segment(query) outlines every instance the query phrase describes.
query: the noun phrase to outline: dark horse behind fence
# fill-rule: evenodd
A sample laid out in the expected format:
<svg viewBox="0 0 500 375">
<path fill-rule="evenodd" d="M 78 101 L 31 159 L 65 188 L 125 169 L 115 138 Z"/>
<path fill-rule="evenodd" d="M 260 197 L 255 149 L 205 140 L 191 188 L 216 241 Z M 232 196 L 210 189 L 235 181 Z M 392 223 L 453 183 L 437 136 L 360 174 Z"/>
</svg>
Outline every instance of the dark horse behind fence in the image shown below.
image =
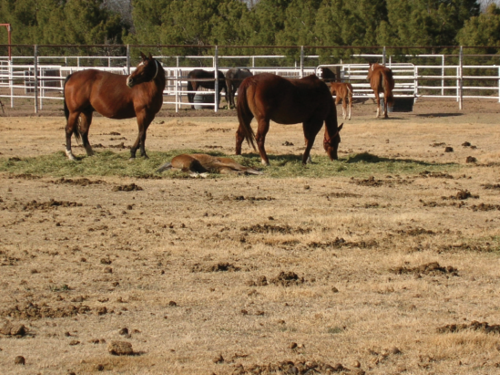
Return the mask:
<svg viewBox="0 0 500 375">
<path fill-rule="evenodd" d="M 303 123 L 303 130 L 305 138 L 306 146 L 302 159 L 304 165 L 307 161 L 316 136 L 325 122 L 325 131 L 323 145 L 331 160 L 338 159 L 337 151 L 340 140 L 340 132 L 342 125 L 338 127 L 336 109 L 333 99 L 327 86 L 324 82 L 314 75 L 299 79 L 287 79 L 273 74 L 263 73 L 245 79 L 239 88 L 238 93 L 237 111 L 239 122 L 239 127 L 236 133 L 236 154 L 241 155 L 241 146 L 244 139 L 255 149 L 254 138 L 257 143 L 261 160 L 264 165 L 270 165 L 264 146 L 266 135 L 269 129 L 270 120 L 283 124 L 290 124 Z M 250 125 L 254 116 L 259 125 L 256 136 Z"/>
<path fill-rule="evenodd" d="M 68 76 L 65 81 L 64 88 L 64 110 L 67 121 L 66 130 L 66 153 L 69 159 L 75 160 L 71 147 L 71 137 L 73 133 L 77 138 L 81 136 L 84 148 L 89 156 L 94 155 L 88 139 L 88 134 L 92 119 L 93 112 L 96 111 L 107 118 L 120 119 L 137 117 L 139 134 L 131 149 L 131 158 L 135 158 L 137 149 L 140 148 L 141 156 L 147 157 L 145 149 L 146 132 L 153 119 L 162 107 L 163 99 L 163 91 L 165 87 L 165 72 L 160 63 L 149 54 L 149 58 L 141 53 L 142 61 L 133 73 L 128 76 L 111 73 L 93 69 L 79 71 Z"/>
<path fill-rule="evenodd" d="M 196 69 L 189 72 L 187 76 L 187 90 L 192 93 L 188 93 L 188 101 L 193 104 L 194 102 L 195 93 L 192 91 L 196 91 L 201 87 L 206 88 L 211 90 L 215 90 L 215 76 L 213 71 L 208 71 L 200 69 Z M 218 94 L 220 99 L 220 94 L 222 89 L 224 89 L 226 96 L 226 102 L 227 100 L 227 91 L 224 74 L 220 71 L 218 71 Z"/>
<path fill-rule="evenodd" d="M 374 92 L 377 105 L 377 113 L 376 118 L 380 117 L 380 93 L 384 93 L 384 99 L 383 114 L 384 118 L 388 118 L 388 113 L 387 108 L 393 106 L 394 102 L 393 91 L 395 84 L 394 82 L 392 70 L 388 68 L 383 65 L 376 63 L 375 64 L 369 63 L 369 70 L 367 78 L 370 83 L 370 85 Z"/>
<path fill-rule="evenodd" d="M 319 70 L 321 70 L 321 74 L 320 72 L 321 78 L 325 83 L 335 82 L 337 78 L 336 75 L 330 68 L 326 67 L 320 67 Z"/>
<path fill-rule="evenodd" d="M 226 73 L 226 79 L 227 97 L 230 108 L 234 108 L 235 104 L 234 97 L 237 90 L 241 84 L 244 79 L 254 74 L 248 69 L 246 68 L 230 68 Z"/>
</svg>

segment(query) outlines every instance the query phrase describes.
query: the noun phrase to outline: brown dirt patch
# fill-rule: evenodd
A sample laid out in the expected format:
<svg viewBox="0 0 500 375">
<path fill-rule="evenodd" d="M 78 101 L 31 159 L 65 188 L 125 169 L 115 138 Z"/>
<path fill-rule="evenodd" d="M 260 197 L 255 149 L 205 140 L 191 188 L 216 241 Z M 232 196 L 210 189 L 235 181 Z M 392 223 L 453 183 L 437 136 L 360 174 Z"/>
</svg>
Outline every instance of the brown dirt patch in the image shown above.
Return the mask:
<svg viewBox="0 0 500 375">
<path fill-rule="evenodd" d="M 2 374 L 18 374 L 22 366 L 14 364 L 16 356 L 23 355 L 27 373 L 94 373 L 228 375 L 237 370 L 249 373 L 295 370 L 326 373 L 341 363 L 346 373 L 467 375 L 479 371 L 496 374 L 500 360 L 497 335 L 463 331 L 448 336 L 435 331 L 449 322 L 494 321 L 500 300 L 498 187 L 500 183 L 498 102 L 465 101 L 465 110 L 459 112 L 456 101 L 418 100 L 412 113 L 393 113 L 388 120 L 375 119 L 375 106 L 370 102 L 354 105 L 353 119 L 344 125 L 338 160 L 331 165 L 340 174 L 329 177 L 271 178 L 264 167 L 262 176 L 219 176 L 208 179 L 149 175 L 142 179 L 112 176 L 58 176 L 0 173 L 0 320 L 25 329 L 26 335 L 2 335 L 0 341 Z M 147 149 L 154 153 L 175 150 L 217 150 L 228 155 L 234 154 L 235 112 L 185 111 L 178 115 L 165 110 L 148 129 Z M 64 119 L 60 106 L 56 116 L 15 117 L 9 110 L 0 119 L 0 158 L 8 163 L 58 152 L 63 159 Z M 113 152 L 128 154 L 126 149 L 137 135 L 136 120 L 108 120 L 96 115 L 90 131 L 91 144 L 119 145 Z M 273 123 L 265 141 L 268 155 L 301 155 L 303 144 L 302 124 L 283 126 Z M 131 343 L 135 355 L 113 356 L 105 349 L 108 342 L 125 340 Z M 396 169 L 377 174 L 369 167 L 382 160 L 393 160 Z M 313 161 L 324 152 L 319 135 L 312 150 Z M 255 152 L 244 144 L 243 156 Z M 86 151 L 79 147 L 75 152 L 82 159 Z M 457 199 L 457 192 L 471 192 L 462 199 Z M 465 163 L 468 155 L 477 159 L 477 163 Z M 399 267 L 400 277 L 388 270 Z M 350 169 L 364 167 L 362 175 Z M 126 326 L 130 337 L 119 333 Z M 402 348 L 398 353 L 383 348 Z M 213 362 L 222 353 L 223 361 Z"/>
<path fill-rule="evenodd" d="M 428 275 L 432 275 L 434 276 L 439 275 L 443 275 L 458 276 L 458 270 L 451 266 L 442 267 L 438 262 L 431 262 L 433 263 L 429 263 L 414 267 L 398 267 L 390 269 L 390 271 L 396 274 L 405 274 Z"/>
<path fill-rule="evenodd" d="M 437 329 L 437 332 L 442 333 L 454 333 L 466 331 L 476 331 L 485 333 L 490 334 L 488 333 L 500 334 L 500 324 L 491 324 L 484 322 L 474 321 L 470 323 L 458 324 L 452 324 L 446 325 Z"/>
</svg>

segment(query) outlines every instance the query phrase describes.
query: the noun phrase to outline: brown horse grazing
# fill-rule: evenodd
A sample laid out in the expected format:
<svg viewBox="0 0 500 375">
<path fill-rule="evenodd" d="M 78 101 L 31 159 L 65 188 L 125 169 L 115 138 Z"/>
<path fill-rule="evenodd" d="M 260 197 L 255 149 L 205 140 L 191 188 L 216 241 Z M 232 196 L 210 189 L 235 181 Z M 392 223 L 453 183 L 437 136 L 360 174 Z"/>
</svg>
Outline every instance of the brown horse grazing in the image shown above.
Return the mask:
<svg viewBox="0 0 500 375">
<path fill-rule="evenodd" d="M 245 68 L 230 68 L 226 73 L 226 79 L 227 97 L 230 109 L 235 107 L 234 97 L 237 90 L 241 84 L 242 81 L 246 78 L 253 75 L 253 73 L 249 69 Z"/>
<path fill-rule="evenodd" d="M 351 120 L 352 106 L 353 86 L 349 83 L 331 82 L 330 85 L 330 90 L 331 94 L 336 96 L 335 102 L 336 106 L 342 99 L 342 109 L 343 119 L 346 120 L 347 105 L 347 101 L 349 104 L 348 119 Z"/>
<path fill-rule="evenodd" d="M 196 69 L 189 72 L 187 78 L 188 82 L 187 85 L 187 90 L 191 92 L 191 93 L 188 93 L 188 101 L 193 104 L 195 95 L 192 91 L 197 91 L 201 87 L 203 87 L 211 90 L 215 90 L 215 77 L 213 71 L 207 71 L 200 69 Z M 226 94 L 226 101 L 228 101 L 227 96 L 227 89 L 225 81 L 225 75 L 220 71 L 218 71 L 218 94 L 220 99 L 220 93 L 223 88 Z"/>
<path fill-rule="evenodd" d="M 376 63 L 374 64 L 370 63 L 369 71 L 367 78 L 370 83 L 370 85 L 374 92 L 377 105 L 377 113 L 376 118 L 380 117 L 380 98 L 379 94 L 382 93 L 384 94 L 384 105 L 383 112 L 384 118 L 388 118 L 387 106 L 392 107 L 394 103 L 393 91 L 395 84 L 394 82 L 392 70 L 380 64 Z"/>
<path fill-rule="evenodd" d="M 163 102 L 163 91 L 165 87 L 165 72 L 160 63 L 149 54 L 149 58 L 141 53 L 142 61 L 131 75 L 127 76 L 91 69 L 77 72 L 68 76 L 64 84 L 64 110 L 67 121 L 66 130 L 66 154 L 70 160 L 75 160 L 71 147 L 71 137 L 73 132 L 77 138 L 81 137 L 83 144 L 88 156 L 94 155 L 88 139 L 88 134 L 92 119 L 93 112 L 96 111 L 107 118 L 120 119 L 137 117 L 139 132 L 137 139 L 131 148 L 131 158 L 135 158 L 137 149 L 140 148 L 141 156 L 147 158 L 145 147 L 146 133 L 149 126 L 162 106 Z"/>
<path fill-rule="evenodd" d="M 198 174 L 211 173 L 216 173 L 225 174 L 229 173 L 244 174 L 262 174 L 262 172 L 252 168 L 243 166 L 239 164 L 232 159 L 231 158 L 217 157 L 205 154 L 183 154 L 175 157 L 169 162 L 166 163 L 157 169 L 157 173 L 172 169 L 188 172 L 193 176 L 197 176 Z"/>
<path fill-rule="evenodd" d="M 336 108 L 332 97 L 326 84 L 314 75 L 299 79 L 288 79 L 273 74 L 263 73 L 245 79 L 239 88 L 238 93 L 237 111 L 239 122 L 239 127 L 236 133 L 236 154 L 241 155 L 241 145 L 244 139 L 255 149 L 254 138 L 256 139 L 261 160 L 264 165 L 270 165 L 264 146 L 266 135 L 269 129 L 270 120 L 283 124 L 294 124 L 302 122 L 306 145 L 302 160 L 303 164 L 306 164 L 316 136 L 325 121 L 325 130 L 323 146 L 331 160 L 338 159 L 337 151 L 340 140 L 339 132 L 343 128 L 338 126 Z M 256 136 L 250 125 L 254 116 L 259 125 Z"/>
</svg>

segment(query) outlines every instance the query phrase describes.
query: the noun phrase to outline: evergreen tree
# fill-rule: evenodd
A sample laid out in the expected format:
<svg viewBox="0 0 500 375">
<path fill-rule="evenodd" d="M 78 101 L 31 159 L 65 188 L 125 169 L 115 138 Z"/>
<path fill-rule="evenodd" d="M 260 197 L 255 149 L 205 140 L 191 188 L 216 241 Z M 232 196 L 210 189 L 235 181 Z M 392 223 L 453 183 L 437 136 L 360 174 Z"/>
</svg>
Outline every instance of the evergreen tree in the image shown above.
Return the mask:
<svg viewBox="0 0 500 375">
<path fill-rule="evenodd" d="M 250 16 L 252 21 L 250 23 L 253 27 L 254 33 L 250 37 L 248 41 L 248 45 L 267 46 L 272 46 L 276 45 L 276 35 L 285 28 L 286 10 L 293 0 L 260 0 L 251 10 Z"/>
<path fill-rule="evenodd" d="M 321 0 L 293 0 L 286 9 L 285 14 L 285 19 L 283 23 L 283 29 L 278 32 L 276 38 L 276 45 L 291 46 L 316 45 L 318 44 L 318 39 L 314 33 L 314 26 L 316 21 L 317 11 L 321 4 Z"/>
<path fill-rule="evenodd" d="M 119 16 L 102 7 L 103 0 L 70 0 L 66 1 L 56 0 L 0 0 L 0 19 L 12 25 L 12 44 L 51 44 L 55 43 L 68 44 L 94 44 L 121 43 L 124 29 Z"/>
<path fill-rule="evenodd" d="M 117 14 L 113 14 L 102 7 L 102 0 L 69 0 L 64 7 L 65 21 L 64 26 L 66 38 L 66 43 L 75 44 L 113 44 L 122 42 L 122 28 L 121 17 Z"/>
<path fill-rule="evenodd" d="M 172 0 L 132 0 L 132 16 L 133 24 L 132 33 L 128 35 L 124 38 L 125 43 L 134 44 L 161 44 L 162 42 L 161 34 L 163 25 L 167 26 L 168 14 L 170 11 L 169 7 Z"/>
<path fill-rule="evenodd" d="M 456 34 L 468 18 L 479 14 L 479 5 L 476 0 L 387 0 L 388 23 L 383 25 L 379 30 L 383 31 L 378 36 L 377 41 L 381 44 L 385 45 L 390 44 L 404 46 L 442 46 L 451 45 L 455 43 Z"/>
<path fill-rule="evenodd" d="M 460 45 L 467 46 L 491 46 L 500 47 L 500 9 L 494 4 L 490 4 L 486 9 L 486 11 L 478 16 L 473 17 L 466 21 L 464 27 L 458 31 L 456 40 Z M 478 49 L 473 51 L 469 50 L 468 52 L 485 53 L 493 54 L 498 53 L 498 48 L 491 48 L 489 49 Z"/>
</svg>

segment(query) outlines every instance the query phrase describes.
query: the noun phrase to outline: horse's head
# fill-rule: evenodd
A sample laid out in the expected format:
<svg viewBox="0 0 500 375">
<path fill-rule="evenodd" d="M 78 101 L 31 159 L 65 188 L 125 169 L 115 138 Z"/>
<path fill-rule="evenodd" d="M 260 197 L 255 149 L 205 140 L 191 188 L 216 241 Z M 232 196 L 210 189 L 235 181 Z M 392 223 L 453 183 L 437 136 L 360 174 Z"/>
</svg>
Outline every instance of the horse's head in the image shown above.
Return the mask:
<svg viewBox="0 0 500 375">
<path fill-rule="evenodd" d="M 338 148 L 341 141 L 340 132 L 343 128 L 343 124 L 341 124 L 335 131 L 335 133 L 329 138 L 328 139 L 327 134 L 325 131 L 325 136 L 323 144 L 325 150 L 329 156 L 331 160 L 338 160 Z"/>
<path fill-rule="evenodd" d="M 158 61 L 152 57 L 150 52 L 149 57 L 145 56 L 141 51 L 142 62 L 138 64 L 136 69 L 133 73 L 129 75 L 126 81 L 127 86 L 131 88 L 138 84 L 145 82 L 153 81 L 157 76 L 160 69 L 160 65 Z"/>
</svg>

